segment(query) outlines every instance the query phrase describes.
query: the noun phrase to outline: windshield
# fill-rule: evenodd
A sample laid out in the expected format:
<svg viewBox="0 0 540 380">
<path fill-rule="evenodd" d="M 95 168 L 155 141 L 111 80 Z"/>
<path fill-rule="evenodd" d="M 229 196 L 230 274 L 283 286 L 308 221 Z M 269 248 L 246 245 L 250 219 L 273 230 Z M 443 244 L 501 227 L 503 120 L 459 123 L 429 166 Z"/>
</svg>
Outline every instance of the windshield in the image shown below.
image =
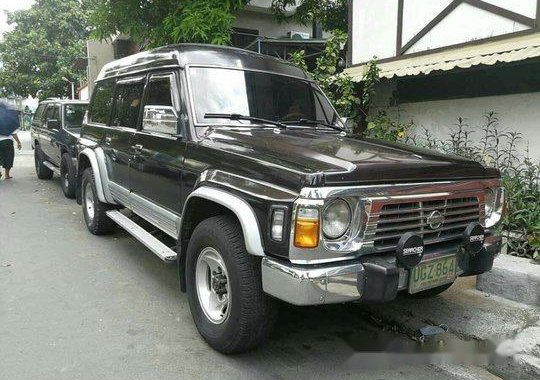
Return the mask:
<svg viewBox="0 0 540 380">
<path fill-rule="evenodd" d="M 81 128 L 83 119 L 88 106 L 87 104 L 68 104 L 64 106 L 64 124 L 67 129 L 73 128 Z"/>
<path fill-rule="evenodd" d="M 330 104 L 320 91 L 312 83 L 296 78 L 274 74 L 231 69 L 192 67 L 190 71 L 190 76 L 196 122 L 205 125 L 257 124 L 257 121 L 234 120 L 204 116 L 208 114 L 236 114 L 275 121 L 297 121 L 302 119 L 313 120 L 331 124 L 339 122 L 339 118 Z"/>
</svg>

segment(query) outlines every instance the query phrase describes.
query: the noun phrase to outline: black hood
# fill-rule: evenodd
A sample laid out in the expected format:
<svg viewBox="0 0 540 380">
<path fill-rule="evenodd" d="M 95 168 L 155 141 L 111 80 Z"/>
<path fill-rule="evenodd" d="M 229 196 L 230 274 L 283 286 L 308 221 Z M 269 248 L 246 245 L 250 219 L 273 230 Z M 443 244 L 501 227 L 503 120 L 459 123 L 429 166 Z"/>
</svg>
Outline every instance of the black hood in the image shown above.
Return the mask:
<svg viewBox="0 0 540 380">
<path fill-rule="evenodd" d="M 341 136 L 338 132 L 299 128 L 277 129 L 264 128 L 248 130 L 217 128 L 208 133 L 202 141 L 203 145 L 238 155 L 244 156 L 273 167 L 279 166 L 286 170 L 296 172 L 305 176 L 304 184 L 317 185 L 340 185 L 370 183 L 395 183 L 402 182 L 497 177 L 498 170 L 486 168 L 476 162 L 455 156 L 410 146 L 363 138 L 356 136 Z"/>
</svg>

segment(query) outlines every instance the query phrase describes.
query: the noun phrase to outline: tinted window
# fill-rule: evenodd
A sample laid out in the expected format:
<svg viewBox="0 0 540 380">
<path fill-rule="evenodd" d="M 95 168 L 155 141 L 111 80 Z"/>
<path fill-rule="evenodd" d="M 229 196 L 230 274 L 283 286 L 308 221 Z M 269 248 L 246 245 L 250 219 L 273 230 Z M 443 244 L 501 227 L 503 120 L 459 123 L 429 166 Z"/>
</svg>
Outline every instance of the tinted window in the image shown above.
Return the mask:
<svg viewBox="0 0 540 380">
<path fill-rule="evenodd" d="M 302 119 L 319 120 L 325 122 L 330 122 L 335 119 L 334 112 L 326 99 L 316 97 L 316 90 L 311 83 L 300 79 L 280 75 L 250 71 L 214 68 L 191 68 L 190 73 L 197 122 L 208 124 L 231 124 L 230 120 L 205 118 L 205 113 L 223 113 L 228 114 L 235 113 L 273 120 L 292 121 Z M 247 124 L 243 120 L 236 123 Z"/>
<path fill-rule="evenodd" d="M 112 123 L 113 126 L 117 126 L 133 128 L 137 128 L 142 97 L 144 86 L 144 82 L 138 82 L 134 83 L 117 84 L 115 99 L 115 108 Z"/>
<path fill-rule="evenodd" d="M 170 75 L 155 77 L 151 78 L 147 86 L 147 95 L 143 113 L 143 130 L 171 134 L 177 133 L 177 117 L 173 107 L 172 98 L 172 92 L 174 76 Z"/>
<path fill-rule="evenodd" d="M 37 109 L 34 115 L 33 120 L 35 121 L 39 121 L 42 119 L 44 110 L 45 110 L 46 105 L 44 104 L 40 104 Z"/>
<path fill-rule="evenodd" d="M 92 96 L 92 100 L 89 107 L 89 121 L 95 123 L 106 124 L 108 123 L 111 110 L 112 106 L 112 96 L 114 81 L 105 81 L 97 84 L 94 90 L 94 95 Z"/>
<path fill-rule="evenodd" d="M 82 122 L 87 108 L 87 104 L 68 104 L 64 106 L 64 124 L 66 128 L 78 128 L 82 126 Z"/>
</svg>

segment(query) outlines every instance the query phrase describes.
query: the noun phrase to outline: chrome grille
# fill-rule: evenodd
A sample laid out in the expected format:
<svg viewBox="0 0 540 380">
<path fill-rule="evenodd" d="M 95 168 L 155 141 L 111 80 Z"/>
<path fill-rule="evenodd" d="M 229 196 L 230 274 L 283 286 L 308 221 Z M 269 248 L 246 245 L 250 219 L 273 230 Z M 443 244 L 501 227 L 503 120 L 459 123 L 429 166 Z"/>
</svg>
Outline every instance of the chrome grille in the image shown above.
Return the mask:
<svg viewBox="0 0 540 380">
<path fill-rule="evenodd" d="M 481 216 L 479 199 L 475 196 L 468 197 L 451 197 L 440 199 L 424 199 L 420 200 L 386 203 L 387 202 L 374 203 L 368 218 L 365 239 L 373 241 L 375 251 L 389 251 L 395 249 L 400 238 L 405 232 L 413 232 L 423 237 L 426 246 L 442 242 L 461 240 L 464 230 L 471 222 L 480 221 Z M 445 218 L 439 226 L 433 223 L 428 223 L 428 219 L 436 211 Z"/>
</svg>

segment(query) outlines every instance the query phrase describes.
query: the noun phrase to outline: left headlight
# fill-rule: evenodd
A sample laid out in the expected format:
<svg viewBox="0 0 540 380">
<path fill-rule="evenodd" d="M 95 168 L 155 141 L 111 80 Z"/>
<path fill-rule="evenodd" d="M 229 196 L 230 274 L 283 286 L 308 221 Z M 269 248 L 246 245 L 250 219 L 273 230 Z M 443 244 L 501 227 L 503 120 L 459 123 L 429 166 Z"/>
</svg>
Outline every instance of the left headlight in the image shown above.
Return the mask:
<svg viewBox="0 0 540 380">
<path fill-rule="evenodd" d="M 330 239 L 337 239 L 344 235 L 351 223 L 351 209 L 349 205 L 345 200 L 339 198 L 330 202 L 325 208 L 323 212 L 322 219 L 323 224 L 322 228 L 325 236 Z"/>
<path fill-rule="evenodd" d="M 504 208 L 505 200 L 505 192 L 503 187 L 497 187 L 495 188 L 489 188 L 485 190 L 485 227 L 488 228 L 492 227 L 497 224 L 500 220 L 502 216 Z"/>
</svg>

